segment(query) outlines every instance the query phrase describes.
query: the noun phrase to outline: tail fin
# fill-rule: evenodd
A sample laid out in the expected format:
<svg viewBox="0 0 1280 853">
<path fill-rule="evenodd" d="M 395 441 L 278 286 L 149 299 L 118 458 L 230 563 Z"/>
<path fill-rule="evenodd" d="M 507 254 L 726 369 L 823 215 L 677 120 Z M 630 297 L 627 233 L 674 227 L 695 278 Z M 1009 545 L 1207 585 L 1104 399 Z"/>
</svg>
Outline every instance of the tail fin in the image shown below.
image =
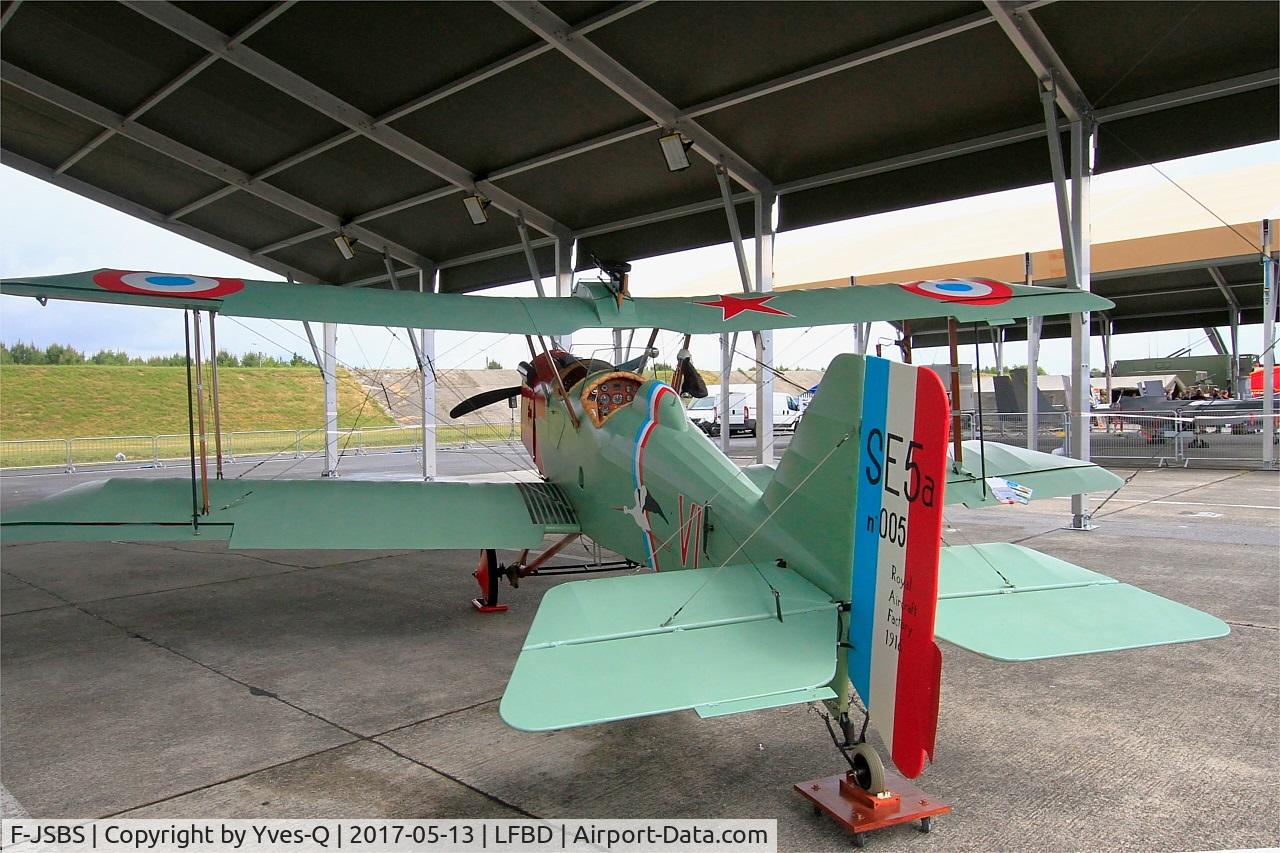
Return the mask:
<svg viewBox="0 0 1280 853">
<path fill-rule="evenodd" d="M 1015 368 L 1010 371 L 1010 380 L 1017 396 L 1017 407 L 1014 411 L 1018 413 L 1026 413 L 1029 390 L 1028 372 L 1026 368 Z M 1036 393 L 1037 397 L 1037 411 L 1043 414 L 1051 413 L 1060 409 L 1045 394 L 1037 385 Z"/>
<path fill-rule="evenodd" d="M 932 755 L 937 715 L 941 657 L 933 638 L 948 432 L 948 402 L 941 382 L 933 371 L 872 357 L 842 355 L 834 359 L 762 498 L 779 528 L 804 545 L 809 565 L 794 568 L 838 599 L 850 601 L 848 676 L 890 749 L 894 764 L 908 777 L 916 777 Z"/>
<path fill-rule="evenodd" d="M 1013 379 L 1006 375 L 993 375 L 992 380 L 997 412 L 1013 414 L 1025 412 L 1025 385 L 1020 389 L 1015 384 Z"/>
</svg>

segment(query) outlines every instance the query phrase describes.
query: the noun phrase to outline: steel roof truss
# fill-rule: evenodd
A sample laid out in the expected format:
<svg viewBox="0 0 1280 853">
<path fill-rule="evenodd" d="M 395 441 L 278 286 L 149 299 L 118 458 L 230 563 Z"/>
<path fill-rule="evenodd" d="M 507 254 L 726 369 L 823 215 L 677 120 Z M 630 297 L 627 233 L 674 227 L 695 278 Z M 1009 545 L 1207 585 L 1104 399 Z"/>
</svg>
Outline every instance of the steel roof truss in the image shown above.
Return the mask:
<svg viewBox="0 0 1280 853">
<path fill-rule="evenodd" d="M 0 73 L 6 81 L 37 97 L 159 152 L 189 167 L 205 173 L 249 194 L 256 196 L 302 218 L 308 219 L 333 231 L 343 231 L 343 224 L 338 216 L 272 185 L 255 179 L 240 170 L 58 86 L 5 61 L 0 61 Z M 361 226 L 346 228 L 362 242 L 378 251 L 389 251 L 401 261 L 416 266 L 430 265 L 430 260 Z"/>
<path fill-rule="evenodd" d="M 1020 8 L 1002 0 L 983 0 L 991 15 L 1045 87 L 1053 89 L 1056 103 L 1070 122 L 1080 121 L 1091 116 L 1093 109 L 1077 82 L 1032 17 L 1029 9 Z"/>
<path fill-rule="evenodd" d="M 1238 312 L 1240 308 L 1239 302 L 1217 266 L 1209 266 L 1206 269 L 1212 279 L 1225 298 L 1232 310 Z"/>
<path fill-rule="evenodd" d="M 376 119 L 375 124 L 385 125 L 411 114 L 416 111 L 467 89 L 496 75 L 552 50 L 550 45 L 541 43 L 504 58 L 393 109 Z M 293 167 L 361 135 L 353 130 L 347 130 L 335 136 L 270 166 L 254 176 L 263 179 Z M 363 214 L 352 221 L 357 223 L 393 213 L 449 195 L 464 191 L 459 187 L 452 185 L 442 190 L 437 190 L 421 194 Z M 656 0 L 641 0 L 635 3 L 624 3 L 579 25 L 575 31 L 584 33 L 597 29 L 649 5 Z M 196 201 L 175 215 L 179 217 L 202 207 L 220 197 L 215 193 Z M 285 243 L 275 248 L 284 248 L 295 243 Z M 497 176 L 490 175 L 490 180 L 496 180 Z"/>
<path fill-rule="evenodd" d="M 549 235 L 568 234 L 569 229 L 543 213 L 486 180 L 479 179 L 464 167 L 389 126 L 378 124 L 375 118 L 245 45 L 230 45 L 227 37 L 215 28 L 168 2 L 144 2 L 140 0 L 120 0 L 124 5 L 326 116 L 464 190 L 482 194 L 498 208 L 512 216 L 522 213 L 529 224 Z"/>
<path fill-rule="evenodd" d="M 145 100 L 124 117 L 128 120 L 135 120 L 193 79 L 216 61 L 216 57 L 211 54 L 200 59 Z M 234 45 L 242 42 L 264 27 L 293 5 L 296 0 L 285 0 L 272 6 L 232 36 L 229 43 Z M 66 159 L 57 167 L 56 172 L 63 173 L 116 134 L 113 129 L 107 129 Z M 210 200 L 217 200 L 210 195 Z"/>
<path fill-rule="evenodd" d="M 772 182 L 757 169 L 694 120 L 682 117 L 679 109 L 602 49 L 584 37 L 573 33 L 565 21 L 538 2 L 513 2 L 509 0 L 494 0 L 499 6 L 641 112 L 666 129 L 679 132 L 692 142 L 694 149 L 713 164 L 722 165 L 741 185 L 754 192 L 773 192 Z"/>
<path fill-rule="evenodd" d="M 291 276 L 297 281 L 309 284 L 319 283 L 317 278 L 274 259 L 254 257 L 246 248 L 185 223 L 171 221 L 164 214 L 43 165 L 4 148 L 0 153 L 5 164 L 27 174 L 136 218 L 269 270 L 287 278 Z"/>
</svg>

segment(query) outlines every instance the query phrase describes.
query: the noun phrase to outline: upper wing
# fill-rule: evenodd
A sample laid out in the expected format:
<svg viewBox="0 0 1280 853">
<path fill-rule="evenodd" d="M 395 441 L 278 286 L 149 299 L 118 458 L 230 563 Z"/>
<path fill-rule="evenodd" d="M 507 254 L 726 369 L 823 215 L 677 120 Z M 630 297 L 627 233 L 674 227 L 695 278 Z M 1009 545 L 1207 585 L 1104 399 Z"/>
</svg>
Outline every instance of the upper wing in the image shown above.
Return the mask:
<svg viewBox="0 0 1280 853">
<path fill-rule="evenodd" d="M 1110 301 L 1086 292 L 1012 285 L 980 279 L 782 291 L 766 294 L 731 294 L 693 297 L 626 297 L 621 302 L 603 285 L 580 283 L 574 297 L 494 297 L 322 286 L 299 287 L 288 283 L 113 270 L 102 270 L 56 276 L 0 280 L 0 293 L 58 299 L 212 310 L 230 316 L 501 333 L 563 335 L 585 328 L 659 328 L 693 334 L 731 332 L 950 316 L 962 322 L 1001 321 L 1022 317 L 1102 310 L 1113 307 Z"/>
<path fill-rule="evenodd" d="M 1112 491 L 1121 487 L 1124 482 L 1119 476 L 1093 463 L 989 441 L 968 440 L 963 442 L 962 465 L 949 468 L 944 503 L 951 504 L 962 503 L 969 507 L 990 506 L 1000 503 L 984 483 L 984 476 L 1006 478 L 1032 490 L 1030 499 L 1043 499 L 1093 491 Z"/>
<path fill-rule="evenodd" d="M 545 535 L 578 531 L 575 513 L 557 487 L 544 483 L 378 482 L 335 480 L 210 480 L 210 513 L 200 517 L 198 533 L 192 525 L 192 482 L 177 478 L 160 480 L 117 479 L 80 484 L 52 498 L 5 512 L 0 524 L 0 538 L 9 541 L 229 539 L 229 547 L 245 549 L 445 549 L 488 548 L 519 549 L 536 547 Z"/>
</svg>

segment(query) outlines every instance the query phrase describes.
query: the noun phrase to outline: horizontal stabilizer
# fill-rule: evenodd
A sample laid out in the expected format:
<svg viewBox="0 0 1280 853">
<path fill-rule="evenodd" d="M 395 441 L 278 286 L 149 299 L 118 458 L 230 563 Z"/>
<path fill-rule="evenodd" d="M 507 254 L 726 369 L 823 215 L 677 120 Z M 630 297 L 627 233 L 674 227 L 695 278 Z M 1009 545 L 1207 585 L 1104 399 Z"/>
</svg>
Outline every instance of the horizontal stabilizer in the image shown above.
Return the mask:
<svg viewBox="0 0 1280 853">
<path fill-rule="evenodd" d="M 1092 491 L 1111 492 L 1123 486 L 1123 479 L 1098 465 L 1069 457 L 1044 453 L 1020 447 L 988 441 L 968 440 L 962 444 L 962 464 L 957 471 L 953 464 L 949 470 L 945 495 L 946 504 L 962 503 L 969 507 L 988 506 L 999 503 L 983 478 L 1000 477 L 1030 488 L 1032 500 L 1064 496 Z"/>
<path fill-rule="evenodd" d="M 1026 661 L 1216 638 L 1230 633 L 1227 624 L 1210 615 L 1114 579 L 1018 545 L 995 543 L 943 548 L 935 636 L 976 653 L 1002 661 Z"/>
<path fill-rule="evenodd" d="M 501 716 L 510 726 L 527 731 L 554 730 L 688 709 L 709 716 L 821 699 L 836 670 L 838 606 L 827 595 L 792 571 L 769 566 L 734 565 L 693 571 L 633 575 L 568 583 L 551 589 L 542 600 L 500 705 Z"/>
<path fill-rule="evenodd" d="M 6 511 L 0 522 L 0 537 L 5 541 L 48 541 L 229 539 L 231 549 L 394 549 L 533 548 L 548 534 L 570 533 L 579 530 L 574 511 L 557 487 L 542 483 L 380 482 L 348 480 L 210 480 L 210 512 L 200 517 L 198 532 L 192 525 L 192 483 L 185 479 L 146 480 L 121 478 L 81 484 L 49 499 Z"/>
</svg>

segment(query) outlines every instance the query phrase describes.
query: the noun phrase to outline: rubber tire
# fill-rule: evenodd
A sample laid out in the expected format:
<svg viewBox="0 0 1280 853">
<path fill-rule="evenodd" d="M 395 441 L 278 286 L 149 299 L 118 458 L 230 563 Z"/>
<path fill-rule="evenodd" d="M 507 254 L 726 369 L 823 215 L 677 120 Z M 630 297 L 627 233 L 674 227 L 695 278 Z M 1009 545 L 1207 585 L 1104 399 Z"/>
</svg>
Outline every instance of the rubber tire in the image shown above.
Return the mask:
<svg viewBox="0 0 1280 853">
<path fill-rule="evenodd" d="M 856 764 L 860 757 L 869 771 L 870 783 L 865 788 L 869 793 L 876 794 L 883 793 L 886 789 L 884 765 L 879 755 L 870 744 L 863 742 L 856 745 L 852 751 L 851 757 Z"/>
<path fill-rule="evenodd" d="M 864 848 L 866 843 L 865 833 L 854 833 L 852 837 L 852 843 L 855 848 Z"/>
<path fill-rule="evenodd" d="M 932 819 L 931 815 L 920 819 L 919 831 L 922 833 L 927 834 L 931 831 Z"/>
</svg>

